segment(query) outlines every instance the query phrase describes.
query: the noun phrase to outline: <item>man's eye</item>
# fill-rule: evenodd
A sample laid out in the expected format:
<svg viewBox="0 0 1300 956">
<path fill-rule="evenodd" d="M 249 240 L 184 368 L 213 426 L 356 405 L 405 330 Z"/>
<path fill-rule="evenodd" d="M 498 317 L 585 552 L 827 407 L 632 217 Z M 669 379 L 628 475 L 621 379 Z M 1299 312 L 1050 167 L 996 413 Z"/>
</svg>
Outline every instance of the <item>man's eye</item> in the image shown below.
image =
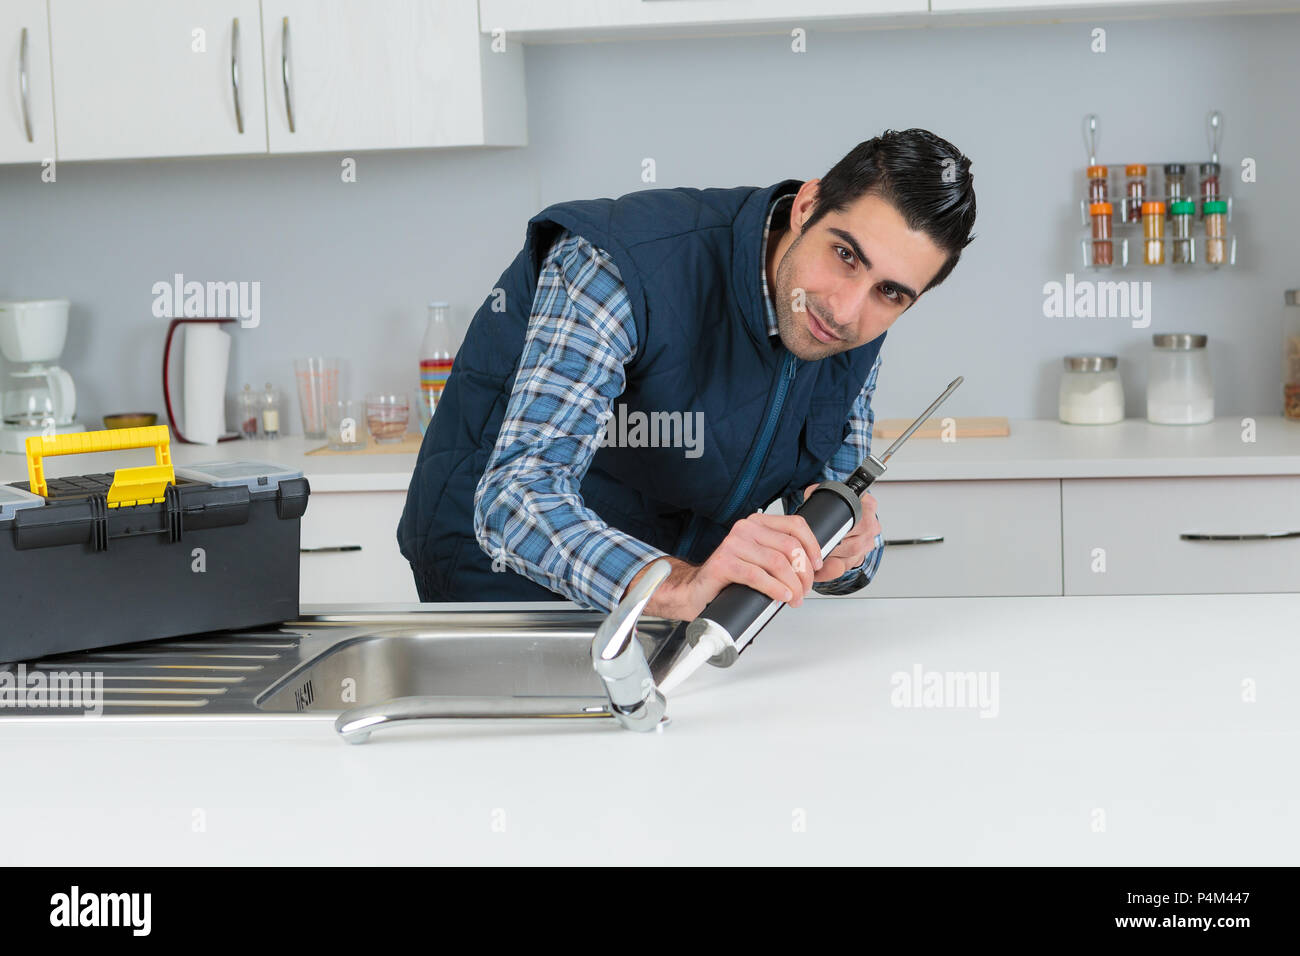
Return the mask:
<svg viewBox="0 0 1300 956">
<path fill-rule="evenodd" d="M 835 251 L 844 262 L 852 264 L 854 260 L 853 252 L 842 246 L 835 246 Z"/>
<path fill-rule="evenodd" d="M 902 293 L 895 287 L 886 285 L 881 287 L 885 293 L 885 297 L 892 303 L 900 303 L 902 300 Z"/>
</svg>

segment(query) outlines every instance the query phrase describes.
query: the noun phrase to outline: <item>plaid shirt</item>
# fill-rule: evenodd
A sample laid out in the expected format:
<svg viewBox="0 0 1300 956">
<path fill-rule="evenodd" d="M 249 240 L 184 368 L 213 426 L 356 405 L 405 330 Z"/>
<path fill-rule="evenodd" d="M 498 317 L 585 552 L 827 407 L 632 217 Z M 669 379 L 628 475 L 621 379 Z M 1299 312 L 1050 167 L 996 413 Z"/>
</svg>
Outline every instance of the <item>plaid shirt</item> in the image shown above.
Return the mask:
<svg viewBox="0 0 1300 956">
<path fill-rule="evenodd" d="M 495 448 L 476 490 L 474 525 L 478 542 L 493 559 L 493 570 L 511 569 L 583 606 L 612 611 L 637 572 L 664 552 L 609 525 L 583 503 L 579 488 L 598 447 L 615 401 L 626 385 L 624 366 L 637 352 L 637 334 L 627 291 L 609 254 L 567 230 L 554 241 L 540 273 L 519 370 Z M 871 404 L 881 363 L 878 356 L 850 415 L 850 435 L 823 468 L 824 480 L 844 480 L 868 454 L 874 417 Z M 866 585 L 876 573 L 884 546 L 879 534 L 863 564 L 837 579 L 813 585 L 820 594 L 848 594 Z M 766 250 L 773 214 L 791 199 L 783 196 L 770 207 L 762 247 L 764 301 L 769 335 L 779 335 L 777 318 L 767 293 Z M 802 491 L 782 501 L 788 514 L 802 502 Z"/>
</svg>

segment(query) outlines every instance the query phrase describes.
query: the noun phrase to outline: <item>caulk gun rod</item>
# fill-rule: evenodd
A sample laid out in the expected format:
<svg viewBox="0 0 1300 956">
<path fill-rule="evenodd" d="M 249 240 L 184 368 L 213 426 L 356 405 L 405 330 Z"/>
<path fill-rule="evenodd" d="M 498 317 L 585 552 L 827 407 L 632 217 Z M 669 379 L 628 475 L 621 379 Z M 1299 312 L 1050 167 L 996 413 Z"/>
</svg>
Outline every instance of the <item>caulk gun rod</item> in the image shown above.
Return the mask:
<svg viewBox="0 0 1300 956">
<path fill-rule="evenodd" d="M 879 459 L 882 465 L 889 460 L 897 449 L 925 422 L 930 415 L 964 380 L 964 376 L 958 376 L 945 390 L 889 447 Z"/>
</svg>

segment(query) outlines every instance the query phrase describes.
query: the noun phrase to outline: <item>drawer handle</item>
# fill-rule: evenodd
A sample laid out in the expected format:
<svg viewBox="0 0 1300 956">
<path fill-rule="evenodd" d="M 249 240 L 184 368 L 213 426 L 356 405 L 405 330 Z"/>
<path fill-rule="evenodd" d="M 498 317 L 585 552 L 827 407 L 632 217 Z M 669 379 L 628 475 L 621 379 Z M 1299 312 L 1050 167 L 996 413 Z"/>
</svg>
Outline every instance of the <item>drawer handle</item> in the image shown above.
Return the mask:
<svg viewBox="0 0 1300 956">
<path fill-rule="evenodd" d="M 28 56 L 28 32 L 26 27 L 21 29 L 20 38 L 19 63 L 19 82 L 20 100 L 24 131 L 28 143 L 33 142 L 29 103 Z"/>
<path fill-rule="evenodd" d="M 350 552 L 358 552 L 362 550 L 362 545 L 343 545 L 339 546 L 329 546 L 306 548 L 300 547 L 300 554 L 321 553 Z"/>
<path fill-rule="evenodd" d="M 240 98 L 239 77 L 239 51 L 240 47 L 239 18 L 235 16 L 232 20 L 230 67 L 233 99 L 235 115 L 238 133 L 242 135 L 244 131 Z"/>
<path fill-rule="evenodd" d="M 285 16 L 282 20 L 281 57 L 281 71 L 285 106 L 289 132 L 295 134 L 295 128 L 289 60 L 289 50 L 290 34 L 289 17 Z"/>
<path fill-rule="evenodd" d="M 1300 531 L 1285 531 L 1247 534 L 1218 534 L 1184 533 L 1180 534 L 1180 539 L 1190 541 L 1234 541 L 1280 539 L 1291 538 L 1300 538 Z"/>
<path fill-rule="evenodd" d="M 941 535 L 933 535 L 913 538 L 901 539 L 887 539 L 883 542 L 886 547 L 893 547 L 911 545 L 942 543 L 945 538 Z"/>
</svg>

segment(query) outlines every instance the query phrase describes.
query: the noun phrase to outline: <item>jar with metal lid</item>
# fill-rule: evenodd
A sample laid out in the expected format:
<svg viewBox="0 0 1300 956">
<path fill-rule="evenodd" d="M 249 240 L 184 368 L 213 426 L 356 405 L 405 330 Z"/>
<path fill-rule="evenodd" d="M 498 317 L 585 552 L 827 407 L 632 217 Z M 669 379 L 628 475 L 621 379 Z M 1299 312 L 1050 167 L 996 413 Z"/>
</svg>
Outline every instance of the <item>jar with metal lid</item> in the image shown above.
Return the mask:
<svg viewBox="0 0 1300 956">
<path fill-rule="evenodd" d="M 1203 216 L 1206 236 L 1204 261 L 1208 264 L 1217 265 L 1222 264 L 1227 260 L 1226 238 L 1226 224 L 1227 202 L 1220 200 L 1216 200 L 1203 203 Z"/>
<path fill-rule="evenodd" d="M 1114 265 L 1112 229 L 1113 205 L 1108 202 L 1093 202 L 1089 207 L 1092 226 L 1092 265 L 1101 267 Z"/>
<path fill-rule="evenodd" d="M 1288 317 L 1284 324 L 1284 417 L 1294 421 L 1300 421 L 1300 290 L 1288 290 L 1285 294 L 1285 302 L 1288 307 Z"/>
<path fill-rule="evenodd" d="M 1177 264 L 1190 264 L 1194 261 L 1192 236 L 1195 205 L 1191 200 L 1182 200 L 1171 204 L 1172 240 L 1172 263 Z"/>
<path fill-rule="evenodd" d="M 1163 202 L 1152 201 L 1142 203 L 1142 216 L 1144 240 L 1144 261 L 1146 265 L 1162 265 L 1165 261 L 1164 237 L 1165 233 L 1165 210 Z"/>
<path fill-rule="evenodd" d="M 1123 223 L 1137 223 L 1141 221 L 1143 203 L 1146 201 L 1146 183 L 1147 167 L 1142 164 L 1131 164 L 1126 167 L 1126 196 L 1123 208 Z"/>
<path fill-rule="evenodd" d="M 1058 418 L 1064 424 L 1108 424 L 1122 421 L 1124 417 L 1124 400 L 1121 380 L 1117 369 L 1118 357 L 1111 355 L 1072 355 L 1064 357 L 1064 368 L 1059 387 Z"/>
<path fill-rule="evenodd" d="M 1206 335 L 1190 333 L 1159 333 L 1153 335 L 1153 349 L 1148 360 L 1147 417 L 1149 422 L 1157 424 L 1198 424 L 1210 422 L 1214 419 L 1214 399 Z"/>
<path fill-rule="evenodd" d="M 1088 190 L 1088 203 L 1103 203 L 1109 201 L 1108 177 L 1108 167 L 1104 165 L 1092 165 L 1087 168 Z"/>
</svg>

